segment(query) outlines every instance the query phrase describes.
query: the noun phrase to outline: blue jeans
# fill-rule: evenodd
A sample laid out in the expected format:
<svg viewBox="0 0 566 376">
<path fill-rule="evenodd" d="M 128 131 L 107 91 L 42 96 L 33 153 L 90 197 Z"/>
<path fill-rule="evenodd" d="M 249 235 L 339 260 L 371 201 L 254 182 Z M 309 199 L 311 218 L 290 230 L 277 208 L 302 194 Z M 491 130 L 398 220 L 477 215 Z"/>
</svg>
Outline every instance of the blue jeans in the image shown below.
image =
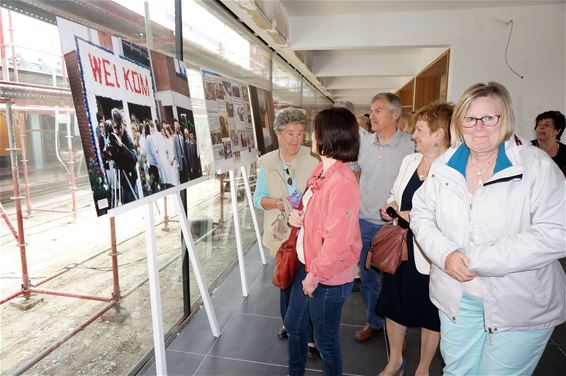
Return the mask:
<svg viewBox="0 0 566 376">
<path fill-rule="evenodd" d="M 302 282 L 306 276 L 304 265 L 301 264 L 293 285 L 288 309 L 285 319 L 285 325 L 288 334 L 289 370 L 289 376 L 304 375 L 307 352 L 308 323 L 310 315 L 314 329 L 314 339 L 321 356 L 323 368 L 323 375 L 342 375 L 342 358 L 340 349 L 339 328 L 343 304 L 351 293 L 352 282 L 336 286 L 328 286 L 319 284 L 313 293 L 313 298 L 309 297 L 303 293 Z"/>
<path fill-rule="evenodd" d="M 375 329 L 379 329 L 383 327 L 384 323 L 384 319 L 376 313 L 376 308 L 381 289 L 381 273 L 372 268 L 370 270 L 366 270 L 364 266 L 367 255 L 371 245 L 371 241 L 375 234 L 381 227 L 381 225 L 374 224 L 361 218 L 359 220 L 362 242 L 362 250 L 360 255 L 360 259 L 358 264 L 361 283 L 361 294 L 366 310 L 366 319 L 369 326 Z"/>
<path fill-rule="evenodd" d="M 282 320 L 284 321 L 290 299 L 292 287 L 292 285 L 285 289 L 280 289 L 280 312 Z"/>
<path fill-rule="evenodd" d="M 287 310 L 289 305 L 291 294 L 292 289 L 292 285 L 285 289 L 280 289 L 280 312 L 283 322 L 284 322 Z M 315 343 L 314 338 L 312 322 L 309 315 L 308 326 L 307 325 L 308 340 L 309 343 Z"/>
<path fill-rule="evenodd" d="M 483 302 L 481 298 L 464 294 L 461 300 L 460 308 L 455 323 L 444 312 L 439 312 L 441 323 L 441 339 L 440 348 L 445 364 L 443 374 L 448 376 L 469 375 L 531 375 L 534 371 L 554 328 L 541 330 L 521 331 L 508 331 L 487 333 L 484 327 L 484 313 Z"/>
</svg>

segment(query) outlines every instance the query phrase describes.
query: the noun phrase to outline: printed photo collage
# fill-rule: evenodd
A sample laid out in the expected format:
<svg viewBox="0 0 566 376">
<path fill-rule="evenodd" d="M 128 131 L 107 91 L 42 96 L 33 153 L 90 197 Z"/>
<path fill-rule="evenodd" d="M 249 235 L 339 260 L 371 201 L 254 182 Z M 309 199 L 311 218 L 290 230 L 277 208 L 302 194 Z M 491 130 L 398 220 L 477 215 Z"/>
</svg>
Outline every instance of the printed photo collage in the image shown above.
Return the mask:
<svg viewBox="0 0 566 376">
<path fill-rule="evenodd" d="M 248 89 L 247 85 L 237 81 L 206 70 L 202 70 L 203 83 L 214 158 L 217 170 L 228 170 L 231 166 L 243 164 L 242 156 L 257 156 L 254 138 L 252 118 Z"/>
</svg>

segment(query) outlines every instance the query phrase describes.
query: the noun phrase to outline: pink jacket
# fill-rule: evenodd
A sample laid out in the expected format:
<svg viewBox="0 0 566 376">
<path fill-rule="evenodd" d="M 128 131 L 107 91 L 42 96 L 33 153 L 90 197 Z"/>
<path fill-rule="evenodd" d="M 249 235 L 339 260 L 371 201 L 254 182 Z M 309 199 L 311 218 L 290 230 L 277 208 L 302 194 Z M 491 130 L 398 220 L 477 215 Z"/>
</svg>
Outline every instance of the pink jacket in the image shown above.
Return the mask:
<svg viewBox="0 0 566 376">
<path fill-rule="evenodd" d="M 322 162 L 315 167 L 309 179 L 307 186 L 312 186 L 313 195 L 310 200 L 303 220 L 304 232 L 303 244 L 307 275 L 305 282 L 314 289 L 320 283 L 327 285 L 339 285 L 353 281 L 362 246 L 359 224 L 360 195 L 357 181 L 348 164 L 338 161 L 319 178 L 323 170 Z"/>
</svg>

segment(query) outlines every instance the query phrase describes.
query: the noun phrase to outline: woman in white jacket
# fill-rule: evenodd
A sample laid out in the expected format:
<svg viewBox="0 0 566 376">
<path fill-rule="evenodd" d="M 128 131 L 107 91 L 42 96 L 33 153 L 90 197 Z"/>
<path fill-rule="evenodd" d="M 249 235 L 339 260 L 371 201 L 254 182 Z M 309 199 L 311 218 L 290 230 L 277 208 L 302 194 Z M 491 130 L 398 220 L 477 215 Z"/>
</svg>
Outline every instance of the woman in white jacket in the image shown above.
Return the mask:
<svg viewBox="0 0 566 376">
<path fill-rule="evenodd" d="M 377 306 L 377 312 L 386 319 L 386 327 L 389 346 L 389 361 L 380 376 L 401 374 L 405 367 L 402 351 L 402 347 L 407 327 L 421 328 L 421 340 L 420 359 L 414 375 L 420 376 L 429 374 L 430 365 L 438 347 L 440 326 L 438 310 L 429 299 L 429 278 L 430 264 L 413 238 L 412 231 L 407 232 L 408 260 L 401 263 L 394 275 L 383 273 L 383 283 Z M 381 209 L 381 217 L 387 221 L 393 220 L 385 211 L 390 206 L 402 217 L 409 222 L 413 195 L 426 178 L 432 163 L 437 157 L 445 152 L 450 145 L 450 134 L 449 129 L 453 106 L 446 103 L 434 103 L 419 109 L 414 116 L 414 131 L 412 136 L 417 153 L 411 154 L 404 158 L 392 189 L 390 197 Z"/>
<path fill-rule="evenodd" d="M 566 277 L 558 259 L 566 256 L 566 183 L 562 173 L 547 155 L 514 134 L 514 118 L 509 93 L 501 84 L 491 82 L 471 86 L 456 105 L 451 124 L 452 147 L 433 163 L 427 180 L 414 196 L 411 214 L 411 227 L 420 245 L 432 262 L 430 292 L 431 300 L 440 309 L 441 331 L 441 351 L 445 362 L 444 375 L 521 375 L 532 374 L 555 326 L 566 320 Z"/>
</svg>

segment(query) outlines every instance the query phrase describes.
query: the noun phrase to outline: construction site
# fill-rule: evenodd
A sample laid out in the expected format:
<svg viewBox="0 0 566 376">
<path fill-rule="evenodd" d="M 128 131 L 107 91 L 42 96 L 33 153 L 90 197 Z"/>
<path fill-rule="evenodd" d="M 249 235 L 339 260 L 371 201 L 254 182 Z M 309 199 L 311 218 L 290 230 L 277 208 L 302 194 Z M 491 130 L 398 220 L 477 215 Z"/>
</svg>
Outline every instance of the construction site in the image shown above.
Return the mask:
<svg viewBox="0 0 566 376">
<path fill-rule="evenodd" d="M 67 374 L 88 374 L 92 366 L 103 374 L 125 374 L 150 352 L 153 346 L 149 303 L 148 272 L 145 240 L 144 211 L 140 209 L 112 218 L 96 216 L 87 179 L 78 172 L 73 178 L 65 168 L 75 168 L 70 162 L 53 168 L 63 170 L 58 174 L 37 172 L 33 177 L 17 173 L 15 181 L 6 176 L 2 180 L 2 231 L 0 235 L 1 263 L 0 272 L 1 372 L 8 374 L 18 373 L 18 369 L 29 369 L 32 375 L 60 374 L 63 368 Z M 186 191 L 190 201 L 188 213 L 195 245 L 210 293 L 237 259 L 232 246 L 235 242 L 229 193 L 222 192 L 221 179 L 205 179 Z M 165 198 L 155 203 L 156 242 L 160 274 L 164 327 L 175 328 L 200 304 L 199 293 L 193 273 L 189 272 L 190 304 L 186 307 L 183 289 L 183 256 L 179 224 L 171 203 Z M 247 201 L 243 199 L 238 202 L 244 246 L 256 241 Z M 30 136 L 22 131 L 22 144 Z M 61 180 L 53 180 L 53 176 L 60 176 Z M 19 166 L 25 167 L 20 158 Z M 21 190 L 16 197 L 18 185 Z"/>
<path fill-rule="evenodd" d="M 148 211 L 141 207 L 116 215 L 98 217 L 94 205 L 92 188 L 64 63 L 60 50 L 56 25 L 0 7 L 0 38 L 2 66 L 0 89 L 0 308 L 0 374 L 20 374 L 25 372 L 37 375 L 90 374 L 95 367 L 97 374 L 127 374 L 152 355 L 153 347 L 145 220 Z M 233 224 L 230 187 L 227 174 L 218 174 L 206 163 L 206 149 L 203 153 L 203 175 L 182 192 L 196 252 L 207 289 L 212 296 L 216 287 L 237 262 L 235 231 Z M 165 334 L 174 332 L 202 303 L 194 272 L 190 265 L 174 205 L 174 197 L 166 195 L 152 203 L 154 216 L 155 239 Z M 257 240 L 241 175 L 237 174 L 235 181 L 241 240 L 244 251 Z M 201 112 L 196 114 L 197 137 L 208 132 L 204 104 L 200 103 Z M 33 41 L 22 31 L 32 25 L 40 37 Z M 255 168 L 247 168 L 253 190 Z M 198 147 L 205 149 L 210 146 L 202 143 Z M 197 99 L 192 108 L 200 106 Z"/>
</svg>

